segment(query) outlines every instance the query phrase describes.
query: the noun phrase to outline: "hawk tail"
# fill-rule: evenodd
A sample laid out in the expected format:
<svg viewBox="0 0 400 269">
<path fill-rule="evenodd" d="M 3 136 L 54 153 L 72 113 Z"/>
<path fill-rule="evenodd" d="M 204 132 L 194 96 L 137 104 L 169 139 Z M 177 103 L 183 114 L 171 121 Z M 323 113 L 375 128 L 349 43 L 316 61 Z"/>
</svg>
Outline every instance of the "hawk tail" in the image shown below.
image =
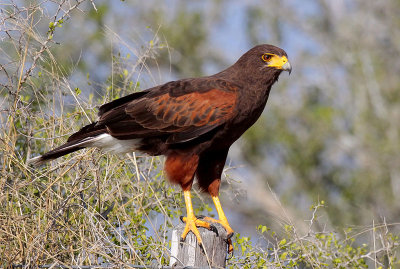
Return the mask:
<svg viewBox="0 0 400 269">
<path fill-rule="evenodd" d="M 35 166 L 38 166 L 47 162 L 76 151 L 84 148 L 89 147 L 94 145 L 96 141 L 98 141 L 101 135 L 106 133 L 104 126 L 98 126 L 95 122 L 84 127 L 80 130 L 69 137 L 66 143 L 40 156 L 38 156 L 28 160 L 28 164 L 31 164 Z"/>
<path fill-rule="evenodd" d="M 42 155 L 28 160 L 28 164 L 33 164 L 31 165 L 38 166 L 44 164 L 44 163 L 55 159 L 65 155 L 76 151 L 82 149 L 91 145 L 96 138 L 97 137 L 89 137 L 84 139 L 76 141 L 72 141 L 68 142 L 63 145 L 52 150 Z"/>
</svg>

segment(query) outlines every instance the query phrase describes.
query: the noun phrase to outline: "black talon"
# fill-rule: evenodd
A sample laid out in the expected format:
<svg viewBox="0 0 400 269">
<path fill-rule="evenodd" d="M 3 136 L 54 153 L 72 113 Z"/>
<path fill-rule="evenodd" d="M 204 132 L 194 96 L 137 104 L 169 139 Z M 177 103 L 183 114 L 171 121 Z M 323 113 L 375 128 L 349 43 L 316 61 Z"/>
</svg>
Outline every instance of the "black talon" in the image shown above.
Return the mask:
<svg viewBox="0 0 400 269">
<path fill-rule="evenodd" d="M 231 237 L 235 234 L 233 233 L 231 233 L 227 235 L 227 240 L 231 238 L 233 238 Z"/>
<path fill-rule="evenodd" d="M 201 215 L 195 217 L 198 219 L 202 219 L 206 217 L 207 216 Z"/>
<path fill-rule="evenodd" d="M 181 216 L 179 217 L 182 222 L 185 223 L 183 219 L 185 217 Z"/>
<path fill-rule="evenodd" d="M 214 225 L 210 225 L 210 229 L 208 230 L 215 232 L 218 237 L 219 235 L 218 230 L 217 229 Z"/>
<path fill-rule="evenodd" d="M 228 244 L 228 245 L 233 243 L 232 242 L 232 241 L 230 237 L 223 240 Z"/>
<path fill-rule="evenodd" d="M 180 240 L 180 247 L 184 246 L 183 245 L 183 241 L 184 243 L 185 239 L 181 237 Z"/>
<path fill-rule="evenodd" d="M 198 243 L 198 244 L 200 248 L 204 255 L 205 251 L 204 247 L 202 243 Z"/>
</svg>

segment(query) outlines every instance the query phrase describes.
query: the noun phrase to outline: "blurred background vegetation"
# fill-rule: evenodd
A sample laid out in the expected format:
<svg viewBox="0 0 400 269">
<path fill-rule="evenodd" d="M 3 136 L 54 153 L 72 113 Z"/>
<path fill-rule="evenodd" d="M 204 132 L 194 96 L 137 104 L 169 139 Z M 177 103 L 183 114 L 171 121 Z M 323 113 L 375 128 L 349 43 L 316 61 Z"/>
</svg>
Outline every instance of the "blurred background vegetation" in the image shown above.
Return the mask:
<svg viewBox="0 0 400 269">
<path fill-rule="evenodd" d="M 293 66 L 291 77 L 284 74 L 273 88 L 266 109 L 258 122 L 232 147 L 222 189 L 223 204 L 235 230 L 243 235 L 259 236 L 258 225 L 269 227 L 284 236 L 286 224 L 294 227 L 298 234 L 310 232 L 311 208 L 318 206 L 318 217 L 311 221 L 316 232 L 353 230 L 358 235 L 355 244 L 375 245 L 378 237 L 386 259 L 376 260 L 377 249 L 364 256 L 377 267 L 392 264 L 388 249 L 397 247 L 398 241 L 386 238 L 397 232 L 400 213 L 400 106 L 400 4 L 398 0 L 374 1 L 350 0 L 305 0 L 232 1 L 222 0 L 192 1 L 177 0 L 159 1 L 87 1 L 83 0 L 37 1 L 5 1 L 0 3 L 0 118 L 1 222 L 10 224 L 18 218 L 26 224 L 0 231 L 1 238 L 15 237 L 8 246 L 19 245 L 17 252 L 8 254 L 7 261 L 13 261 L 13 255 L 23 262 L 28 242 L 47 241 L 51 228 L 60 225 L 69 231 L 87 226 L 88 220 L 79 219 L 79 210 L 114 214 L 113 221 L 101 231 L 111 234 L 121 230 L 114 225 L 117 218 L 126 221 L 138 212 L 152 214 L 144 224 L 125 223 L 126 232 L 142 231 L 143 239 L 129 245 L 133 249 L 143 247 L 152 219 L 165 228 L 174 224 L 183 206 L 178 188 L 162 183 L 162 159 L 138 156 L 132 159 L 106 156 L 92 151 L 64 158 L 36 172 L 25 165 L 27 159 L 60 144 L 73 132 L 96 118 L 96 107 L 118 97 L 175 79 L 212 74 L 234 63 L 246 51 L 259 43 L 270 43 L 285 49 Z M 49 211 L 49 200 L 54 211 L 47 227 L 32 233 L 36 222 L 45 218 L 39 214 Z M 137 202 L 140 193 L 152 192 L 155 198 L 146 204 L 141 198 L 139 208 L 128 203 Z M 197 204 L 203 211 L 211 210 L 203 202 L 210 202 L 207 197 L 199 196 Z M 113 186 L 118 180 L 122 186 L 117 200 Z M 73 227 L 66 228 L 68 217 L 76 214 Z M 49 259 L 50 252 L 35 256 L 36 261 Z M 381 238 L 374 234 L 376 226 L 384 227 Z M 82 203 L 84 192 L 91 198 L 85 208 Z M 81 245 L 87 254 L 75 254 L 90 260 L 89 250 Z M 163 254 L 153 254 L 153 259 L 169 259 Z M 31 240 L 17 236 L 28 232 L 32 236 Z M 91 222 L 92 229 L 98 229 L 100 224 Z M 114 183 L 107 182 L 113 170 Z M 112 241 L 123 248 L 116 236 Z M 51 244 L 42 246 L 43 250 L 50 249 Z M 132 251 L 132 261 L 139 261 Z M 117 207 L 126 209 L 122 215 Z M 84 164 L 75 164 L 81 158 Z M 151 253 L 145 248 L 144 255 Z"/>
</svg>

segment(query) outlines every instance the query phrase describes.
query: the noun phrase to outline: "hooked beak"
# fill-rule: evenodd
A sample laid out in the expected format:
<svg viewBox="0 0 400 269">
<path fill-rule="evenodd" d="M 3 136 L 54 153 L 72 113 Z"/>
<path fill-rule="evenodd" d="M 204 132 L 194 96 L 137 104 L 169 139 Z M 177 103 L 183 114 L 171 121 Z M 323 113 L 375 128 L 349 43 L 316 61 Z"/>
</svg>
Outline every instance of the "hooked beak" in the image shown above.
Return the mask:
<svg viewBox="0 0 400 269">
<path fill-rule="evenodd" d="M 271 67 L 285 71 L 288 71 L 290 75 L 292 69 L 291 65 L 286 56 L 280 56 L 282 57 L 276 56 L 274 56 L 269 62 L 268 66 Z"/>
<path fill-rule="evenodd" d="M 289 61 L 288 61 L 282 66 L 282 70 L 290 72 L 289 73 L 290 76 L 292 69 L 292 67 Z"/>
</svg>

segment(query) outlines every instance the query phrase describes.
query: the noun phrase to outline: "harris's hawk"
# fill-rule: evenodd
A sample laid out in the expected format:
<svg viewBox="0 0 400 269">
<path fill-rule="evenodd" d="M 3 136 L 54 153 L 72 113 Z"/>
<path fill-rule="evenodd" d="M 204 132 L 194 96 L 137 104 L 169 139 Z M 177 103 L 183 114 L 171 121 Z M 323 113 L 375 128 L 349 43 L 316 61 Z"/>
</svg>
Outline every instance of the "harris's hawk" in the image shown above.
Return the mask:
<svg viewBox="0 0 400 269">
<path fill-rule="evenodd" d="M 233 231 L 228 222 L 218 198 L 221 176 L 230 146 L 259 118 L 266 104 L 272 86 L 277 80 L 282 71 L 292 71 L 285 51 L 277 47 L 265 44 L 256 46 L 247 52 L 234 64 L 223 71 L 211 76 L 178 80 L 161 85 L 117 99 L 100 107 L 98 121 L 84 127 L 70 137 L 65 144 L 38 157 L 32 158 L 30 162 L 37 165 L 75 151 L 88 147 L 96 147 L 110 152 L 121 153 L 140 151 L 153 156 L 166 155 L 165 170 L 169 181 L 180 185 L 183 189 L 187 212 L 187 216 L 182 220 L 187 223 L 180 240 L 184 240 L 190 230 L 194 233 L 200 245 L 202 241 L 197 227 L 214 228 L 210 223 L 217 222 L 223 226 L 229 235 L 233 235 Z M 197 219 L 193 211 L 190 191 L 195 175 L 200 187 L 211 195 L 219 217 L 218 221 L 210 218 Z"/>
</svg>

